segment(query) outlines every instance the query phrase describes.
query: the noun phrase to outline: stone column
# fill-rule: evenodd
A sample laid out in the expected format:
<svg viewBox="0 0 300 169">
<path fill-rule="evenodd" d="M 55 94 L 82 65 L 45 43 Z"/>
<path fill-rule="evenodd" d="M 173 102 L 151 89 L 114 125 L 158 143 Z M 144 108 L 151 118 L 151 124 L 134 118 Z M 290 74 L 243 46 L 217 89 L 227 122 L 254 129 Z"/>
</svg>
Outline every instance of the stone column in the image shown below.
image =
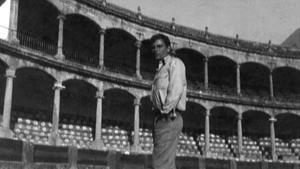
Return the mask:
<svg viewBox="0 0 300 169">
<path fill-rule="evenodd" d="M 99 65 L 100 69 L 103 69 L 104 67 L 104 41 L 105 35 L 104 37 L 105 33 L 105 29 L 100 29 L 99 34 L 100 32 L 100 39 L 99 54 Z"/>
<path fill-rule="evenodd" d="M 19 41 L 17 37 L 17 32 L 18 28 L 17 30 L 18 22 L 18 14 L 19 4 L 19 0 L 11 0 L 10 15 L 9 26 L 9 30 L 8 39 L 10 42 L 19 43 Z"/>
<path fill-rule="evenodd" d="M 240 78 L 240 64 L 237 64 L 236 67 L 236 82 L 237 94 L 240 95 L 241 95 L 241 91 Z"/>
<path fill-rule="evenodd" d="M 12 138 L 13 134 L 13 133 L 10 129 L 10 124 L 11 110 L 12 100 L 13 84 L 13 80 L 15 77 L 15 70 L 10 68 L 6 70 L 6 84 L 4 100 L 3 111 L 3 126 L 0 126 L 0 137 Z"/>
<path fill-rule="evenodd" d="M 58 131 L 59 120 L 60 108 L 60 94 L 61 90 L 65 88 L 62 84 L 61 82 L 56 82 L 54 85 L 53 90 L 54 88 L 54 99 L 53 106 L 52 123 L 52 131 L 49 138 L 49 143 L 53 145 L 59 145 L 60 143 L 60 139 Z"/>
<path fill-rule="evenodd" d="M 271 149 L 272 153 L 271 151 L 272 158 L 273 160 L 277 160 L 276 149 L 275 136 L 275 132 L 274 123 L 277 121 L 275 117 L 272 117 L 269 119 L 270 123 L 270 129 L 271 145 Z"/>
<path fill-rule="evenodd" d="M 142 79 L 142 77 L 140 73 L 140 49 L 142 44 L 140 40 L 137 40 L 137 42 L 135 44 L 137 48 L 136 57 L 136 76 L 138 79 Z"/>
<path fill-rule="evenodd" d="M 63 35 L 64 25 L 65 15 L 63 14 L 61 14 L 57 17 L 59 21 L 59 27 L 58 38 L 57 49 L 57 53 L 55 57 L 58 59 L 64 59 L 65 57 L 63 53 Z"/>
<path fill-rule="evenodd" d="M 131 149 L 131 151 L 136 152 L 137 152 L 141 151 L 141 147 L 139 141 L 139 123 L 140 119 L 139 114 L 140 98 L 136 98 L 134 101 L 134 112 L 135 110 L 134 115 L 134 141 L 133 145 Z"/>
<path fill-rule="evenodd" d="M 208 109 L 206 110 L 205 123 L 205 156 L 208 157 L 210 156 L 210 120 L 209 118 L 210 114 L 210 110 Z"/>
<path fill-rule="evenodd" d="M 237 125 L 238 131 L 238 149 L 239 157 L 241 157 L 243 146 L 243 142 L 242 127 L 242 113 L 239 113 L 238 116 L 238 121 Z"/>
<path fill-rule="evenodd" d="M 270 85 L 269 83 L 270 87 L 270 97 L 273 101 L 274 98 L 274 95 L 273 82 L 272 69 L 269 74 L 269 81 Z"/>
<path fill-rule="evenodd" d="M 208 89 L 208 79 L 209 81 L 208 76 L 208 57 L 205 57 L 204 60 L 204 85 L 206 92 Z"/>
<path fill-rule="evenodd" d="M 103 90 L 98 90 L 96 94 L 97 101 L 96 118 L 96 124 L 95 139 L 93 145 L 94 149 L 96 149 L 100 150 L 104 148 L 104 145 L 102 139 L 102 99 L 104 98 L 104 94 Z"/>
</svg>

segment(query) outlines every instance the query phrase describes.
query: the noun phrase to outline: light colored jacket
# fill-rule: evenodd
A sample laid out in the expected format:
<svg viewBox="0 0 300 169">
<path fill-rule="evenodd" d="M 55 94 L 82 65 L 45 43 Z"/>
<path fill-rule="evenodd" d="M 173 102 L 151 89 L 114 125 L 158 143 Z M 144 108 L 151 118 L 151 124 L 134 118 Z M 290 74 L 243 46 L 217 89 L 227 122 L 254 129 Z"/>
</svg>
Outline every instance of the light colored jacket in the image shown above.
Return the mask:
<svg viewBox="0 0 300 169">
<path fill-rule="evenodd" d="M 151 99 L 154 107 L 159 110 L 163 114 L 167 114 L 173 109 L 177 109 L 185 112 L 186 106 L 186 96 L 187 86 L 185 70 L 185 66 L 183 62 L 178 58 L 168 55 L 164 59 L 160 61 L 155 77 L 152 84 Z"/>
</svg>

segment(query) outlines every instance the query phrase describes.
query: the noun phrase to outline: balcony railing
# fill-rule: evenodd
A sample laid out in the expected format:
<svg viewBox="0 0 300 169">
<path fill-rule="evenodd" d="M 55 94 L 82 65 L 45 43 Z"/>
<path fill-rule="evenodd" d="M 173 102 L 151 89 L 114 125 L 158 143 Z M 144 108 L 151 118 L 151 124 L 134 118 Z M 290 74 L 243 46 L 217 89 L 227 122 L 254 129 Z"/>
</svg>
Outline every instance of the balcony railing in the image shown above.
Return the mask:
<svg viewBox="0 0 300 169">
<path fill-rule="evenodd" d="M 17 37 L 19 41 L 19 44 L 35 50 L 41 51 L 48 54 L 53 55 L 55 55 L 57 52 L 57 45 L 54 43 L 44 41 L 38 38 L 31 37 L 31 36 L 25 33 L 21 32 L 17 32 Z"/>
</svg>

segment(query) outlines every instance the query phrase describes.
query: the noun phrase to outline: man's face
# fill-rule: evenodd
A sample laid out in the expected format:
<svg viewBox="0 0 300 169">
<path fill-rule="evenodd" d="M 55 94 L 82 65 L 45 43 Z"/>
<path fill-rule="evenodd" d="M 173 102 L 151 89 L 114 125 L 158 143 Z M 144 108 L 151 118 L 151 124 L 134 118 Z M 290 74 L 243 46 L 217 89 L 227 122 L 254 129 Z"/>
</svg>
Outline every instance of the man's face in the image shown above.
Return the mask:
<svg viewBox="0 0 300 169">
<path fill-rule="evenodd" d="M 152 52 L 154 53 L 155 59 L 159 60 L 164 58 L 164 57 L 168 55 L 170 48 L 171 47 L 167 47 L 163 40 L 159 39 L 157 39 L 152 45 Z"/>
</svg>

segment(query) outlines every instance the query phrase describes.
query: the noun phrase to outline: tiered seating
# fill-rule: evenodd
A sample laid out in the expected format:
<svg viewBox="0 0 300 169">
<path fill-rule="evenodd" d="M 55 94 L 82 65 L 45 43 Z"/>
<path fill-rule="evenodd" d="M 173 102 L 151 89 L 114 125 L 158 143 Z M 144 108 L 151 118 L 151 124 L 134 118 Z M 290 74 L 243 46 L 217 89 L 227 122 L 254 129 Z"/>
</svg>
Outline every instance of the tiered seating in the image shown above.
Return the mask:
<svg viewBox="0 0 300 169">
<path fill-rule="evenodd" d="M 128 133 L 126 130 L 122 129 L 118 126 L 114 126 L 108 125 L 110 126 L 104 126 L 102 129 L 102 137 L 105 147 L 110 150 L 119 151 L 126 153 L 128 153 L 130 150 L 130 145 L 128 137 Z"/>
<path fill-rule="evenodd" d="M 52 128 L 52 124 L 49 122 L 42 122 L 34 120 L 28 119 L 18 118 L 14 128 L 15 136 L 18 139 L 29 142 L 40 144 L 49 144 L 48 139 L 50 132 L 51 134 Z"/>
<path fill-rule="evenodd" d="M 201 153 L 204 154 L 205 148 L 205 136 L 202 132 L 202 134 L 198 135 L 196 140 L 197 142 L 197 144 L 199 148 Z"/>
<path fill-rule="evenodd" d="M 277 138 L 275 140 L 276 149 L 276 153 L 279 159 L 281 160 L 288 161 L 292 161 L 296 160 L 297 157 L 293 154 L 291 149 L 289 147 L 288 143 L 283 142 L 281 139 Z M 265 157 L 271 159 L 271 141 L 269 137 L 264 137 L 259 140 L 259 145 L 261 146 L 264 153 L 263 153 Z"/>
<path fill-rule="evenodd" d="M 140 138 L 140 144 L 142 148 L 142 152 L 147 154 L 151 154 L 153 149 L 153 142 L 152 131 L 146 128 L 140 128 L 139 136 Z"/>
<path fill-rule="evenodd" d="M 214 134 L 210 134 L 210 153 L 212 157 L 221 158 L 225 158 L 225 159 L 229 158 L 233 156 L 228 145 L 225 141 L 226 140 L 222 138 L 218 135 Z"/>
<path fill-rule="evenodd" d="M 60 127 L 59 131 L 60 137 L 62 140 L 62 145 L 69 146 L 75 146 L 79 148 L 86 148 L 90 147 L 92 140 L 93 142 L 92 132 L 92 128 L 87 126 L 82 126 L 70 124 L 61 124 Z"/>
<path fill-rule="evenodd" d="M 200 151 L 198 149 L 196 142 L 192 136 L 186 133 L 181 133 L 179 138 L 179 142 L 177 148 L 177 155 L 180 156 L 196 156 L 200 155 Z"/>
<path fill-rule="evenodd" d="M 254 161 L 261 160 L 262 156 L 262 153 L 256 141 L 253 140 L 248 137 L 243 137 L 243 150 L 241 154 L 241 155 L 244 159 Z M 230 146 L 234 155 L 237 156 L 238 154 L 238 140 L 237 136 L 233 136 L 228 138 L 228 144 L 230 144 Z"/>
<path fill-rule="evenodd" d="M 266 159 L 270 159 L 272 158 L 271 155 L 271 141 L 269 137 L 264 137 L 262 138 L 261 138 L 257 141 L 259 142 L 259 146 L 260 146 L 263 153 L 263 157 Z"/>
<path fill-rule="evenodd" d="M 296 160 L 296 156 L 292 153 L 292 149 L 289 146 L 289 144 L 278 138 L 276 138 L 275 141 L 276 149 L 276 153 L 279 159 L 281 159 L 285 161 L 294 161 Z"/>
<path fill-rule="evenodd" d="M 290 146 L 293 152 L 297 158 L 298 159 L 299 159 L 300 153 L 300 138 L 296 138 L 298 139 L 292 139 L 290 142 Z"/>
</svg>

